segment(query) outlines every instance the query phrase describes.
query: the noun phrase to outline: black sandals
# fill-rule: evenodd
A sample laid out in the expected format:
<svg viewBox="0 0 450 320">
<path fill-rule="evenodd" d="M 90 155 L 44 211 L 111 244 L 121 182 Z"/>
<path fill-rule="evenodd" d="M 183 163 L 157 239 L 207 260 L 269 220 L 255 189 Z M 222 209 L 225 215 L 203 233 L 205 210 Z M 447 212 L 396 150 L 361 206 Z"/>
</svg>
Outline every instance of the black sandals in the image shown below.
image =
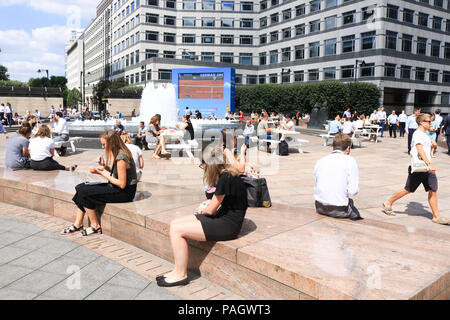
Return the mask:
<svg viewBox="0 0 450 320">
<path fill-rule="evenodd" d="M 102 228 L 100 227 L 96 229 L 94 227 L 90 227 L 86 229 L 81 232 L 81 235 L 84 236 L 89 236 L 89 235 L 98 233 L 102 234 Z"/>
<path fill-rule="evenodd" d="M 84 228 L 82 224 L 80 227 L 76 227 L 73 223 L 73 225 L 69 227 L 64 229 L 61 233 L 61 234 L 65 235 L 63 234 L 68 234 L 76 232 L 82 230 Z"/>
</svg>

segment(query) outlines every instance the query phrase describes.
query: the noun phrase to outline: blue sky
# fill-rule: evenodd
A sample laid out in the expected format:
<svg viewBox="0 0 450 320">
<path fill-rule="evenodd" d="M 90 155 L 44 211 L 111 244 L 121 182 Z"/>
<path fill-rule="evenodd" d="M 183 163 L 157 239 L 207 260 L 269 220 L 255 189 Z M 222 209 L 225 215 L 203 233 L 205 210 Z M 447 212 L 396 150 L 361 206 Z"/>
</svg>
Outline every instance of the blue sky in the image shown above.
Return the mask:
<svg viewBox="0 0 450 320">
<path fill-rule="evenodd" d="M 64 76 L 64 54 L 65 46 L 71 35 L 71 30 L 83 30 L 94 17 L 96 7 L 100 0 L 0 0 L 0 64 L 7 66 L 11 80 L 27 81 L 31 77 L 39 77 L 44 75 L 36 73 L 38 69 L 48 69 L 51 75 Z"/>
</svg>

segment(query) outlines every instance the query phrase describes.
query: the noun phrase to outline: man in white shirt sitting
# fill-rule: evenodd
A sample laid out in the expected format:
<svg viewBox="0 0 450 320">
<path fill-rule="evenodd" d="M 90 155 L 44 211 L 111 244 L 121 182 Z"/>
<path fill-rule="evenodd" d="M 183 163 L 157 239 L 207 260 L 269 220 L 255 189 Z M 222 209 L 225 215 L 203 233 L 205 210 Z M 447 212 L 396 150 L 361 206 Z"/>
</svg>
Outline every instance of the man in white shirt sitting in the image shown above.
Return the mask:
<svg viewBox="0 0 450 320">
<path fill-rule="evenodd" d="M 245 125 L 243 134 L 245 138 L 245 146 L 246 144 L 247 148 L 250 148 L 250 137 L 254 135 L 255 133 L 254 125 L 252 124 L 251 120 L 247 120 Z"/>
<path fill-rule="evenodd" d="M 377 110 L 374 110 L 372 114 L 371 114 L 369 119 L 372 124 L 376 124 L 378 121 L 377 114 Z"/>
<path fill-rule="evenodd" d="M 51 120 L 53 123 L 53 141 L 56 142 L 65 141 L 69 141 L 69 128 L 67 122 L 63 117 L 62 112 L 57 112 L 55 113 L 55 117 Z M 57 152 L 62 156 L 64 156 L 66 152 L 67 148 L 68 147 L 62 146 L 60 149 L 56 148 Z"/>
<path fill-rule="evenodd" d="M 358 194 L 359 190 L 359 170 L 355 159 L 349 155 L 351 147 L 351 140 L 347 134 L 339 134 L 334 137 L 332 154 L 324 157 L 317 162 L 314 169 L 315 183 L 315 200 L 316 212 L 320 214 L 336 218 L 349 218 L 352 220 L 357 220 L 362 219 L 359 212 L 355 207 L 353 201 L 349 196 L 354 196 Z"/>
</svg>

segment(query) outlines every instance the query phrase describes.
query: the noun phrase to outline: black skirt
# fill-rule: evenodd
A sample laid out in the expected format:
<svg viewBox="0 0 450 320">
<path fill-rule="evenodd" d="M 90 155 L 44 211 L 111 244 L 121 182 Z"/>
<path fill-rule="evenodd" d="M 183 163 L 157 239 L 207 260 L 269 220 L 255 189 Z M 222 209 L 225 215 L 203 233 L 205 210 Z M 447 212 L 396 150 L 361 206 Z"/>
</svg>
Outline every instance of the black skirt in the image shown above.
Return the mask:
<svg viewBox="0 0 450 320">
<path fill-rule="evenodd" d="M 122 189 L 110 183 L 90 184 L 83 183 L 75 186 L 76 193 L 72 199 L 81 211 L 85 213 L 85 208 L 93 210 L 98 206 L 108 203 L 121 203 L 132 202 L 135 196 L 137 185 L 127 185 L 125 189 Z"/>
<path fill-rule="evenodd" d="M 207 241 L 227 241 L 237 239 L 242 227 L 243 222 L 246 212 L 238 210 L 224 210 L 223 208 L 219 208 L 219 209 L 215 215 L 211 215 L 195 214 L 196 218 L 200 221 Z"/>
</svg>

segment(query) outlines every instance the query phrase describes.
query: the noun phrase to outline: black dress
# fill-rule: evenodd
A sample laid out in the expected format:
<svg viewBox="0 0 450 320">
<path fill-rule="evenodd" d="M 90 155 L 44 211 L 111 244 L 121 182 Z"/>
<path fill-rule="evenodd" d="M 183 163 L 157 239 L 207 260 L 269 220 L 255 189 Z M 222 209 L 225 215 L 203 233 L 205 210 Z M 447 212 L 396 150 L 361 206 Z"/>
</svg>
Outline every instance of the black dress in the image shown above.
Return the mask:
<svg viewBox="0 0 450 320">
<path fill-rule="evenodd" d="M 224 172 L 220 177 L 216 187 L 215 195 L 220 196 L 225 195 L 221 205 L 214 215 L 210 215 L 196 214 L 197 219 L 201 222 L 204 233 L 207 241 L 222 241 L 233 240 L 237 238 L 242 226 L 248 205 L 247 204 L 247 198 L 246 187 L 243 181 L 238 177 L 233 177 L 229 172 Z"/>
<path fill-rule="evenodd" d="M 85 208 L 93 210 L 98 206 L 108 203 L 121 203 L 132 202 L 134 199 L 137 187 L 137 183 L 136 168 L 133 159 L 129 159 L 125 153 L 121 150 L 117 156 L 112 169 L 112 175 L 117 179 L 118 175 L 116 163 L 120 160 L 126 161 L 129 165 L 126 171 L 127 175 L 127 182 L 126 187 L 122 189 L 110 183 L 96 183 L 92 184 L 88 183 L 81 183 L 75 187 L 76 193 L 72 199 L 81 211 L 85 213 Z"/>
</svg>

